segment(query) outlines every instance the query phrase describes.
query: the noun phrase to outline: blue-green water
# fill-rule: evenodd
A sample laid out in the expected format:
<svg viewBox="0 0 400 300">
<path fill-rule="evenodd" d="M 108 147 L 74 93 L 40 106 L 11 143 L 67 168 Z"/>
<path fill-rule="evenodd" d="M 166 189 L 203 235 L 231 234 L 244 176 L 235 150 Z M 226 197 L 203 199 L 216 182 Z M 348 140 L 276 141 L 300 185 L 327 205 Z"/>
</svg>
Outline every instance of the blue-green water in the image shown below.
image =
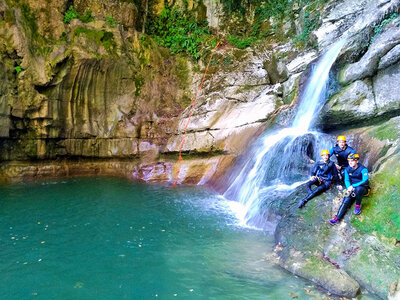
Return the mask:
<svg viewBox="0 0 400 300">
<path fill-rule="evenodd" d="M 270 263 L 266 258 L 272 251 L 272 237 L 263 232 L 236 226 L 237 221 L 224 201 L 211 192 L 203 189 L 183 187 L 172 188 L 134 183 L 123 179 L 107 178 L 84 178 L 40 183 L 0 185 L 0 299 L 191 299 L 291 299 L 296 296 L 302 299 L 318 299 L 322 296 L 307 282 L 295 277 Z"/>
</svg>

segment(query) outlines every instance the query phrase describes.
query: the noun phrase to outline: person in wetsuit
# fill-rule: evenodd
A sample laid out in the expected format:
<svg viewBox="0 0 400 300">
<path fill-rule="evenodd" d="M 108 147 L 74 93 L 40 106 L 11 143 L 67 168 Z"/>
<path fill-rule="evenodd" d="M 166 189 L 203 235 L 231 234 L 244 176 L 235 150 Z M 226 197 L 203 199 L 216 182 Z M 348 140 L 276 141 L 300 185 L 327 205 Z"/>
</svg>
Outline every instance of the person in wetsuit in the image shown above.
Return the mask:
<svg viewBox="0 0 400 300">
<path fill-rule="evenodd" d="M 351 153 L 348 157 L 349 165 L 344 171 L 344 180 L 347 191 L 345 191 L 345 196 L 336 216 L 328 222 L 333 225 L 339 222 L 344 216 L 347 210 L 352 204 L 355 200 L 356 203 L 355 208 L 353 213 L 357 215 L 361 213 L 361 203 L 362 197 L 368 194 L 370 189 L 369 184 L 369 175 L 368 171 L 366 167 L 360 163 L 358 163 L 359 155 Z"/>
<path fill-rule="evenodd" d="M 350 153 L 351 153 L 355 154 L 356 152 L 353 148 L 347 145 L 345 136 L 338 136 L 337 140 L 337 144 L 332 148 L 331 148 L 329 152 L 331 156 L 335 156 L 337 161 L 337 163 L 335 163 L 336 168 L 335 169 L 335 176 L 338 180 L 337 185 L 338 183 L 338 188 L 340 188 L 341 189 L 344 184 L 344 171 L 349 165 L 347 158 Z"/>
<path fill-rule="evenodd" d="M 309 200 L 322 193 L 329 189 L 332 180 L 334 176 L 334 171 L 335 167 L 333 162 L 330 159 L 330 155 L 328 149 L 321 151 L 322 160 L 318 161 L 313 168 L 311 172 L 311 179 L 307 183 L 308 195 L 298 203 L 298 208 L 302 208 Z M 317 186 L 313 191 L 311 187 L 315 184 Z"/>
</svg>

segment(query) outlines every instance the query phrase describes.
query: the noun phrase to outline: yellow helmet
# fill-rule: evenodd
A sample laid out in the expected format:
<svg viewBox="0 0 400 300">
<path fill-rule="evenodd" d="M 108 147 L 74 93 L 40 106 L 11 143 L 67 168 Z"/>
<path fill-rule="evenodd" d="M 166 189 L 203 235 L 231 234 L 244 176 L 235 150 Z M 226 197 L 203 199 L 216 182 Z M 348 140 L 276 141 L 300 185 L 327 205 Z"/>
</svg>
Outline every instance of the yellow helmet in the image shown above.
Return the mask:
<svg viewBox="0 0 400 300">
<path fill-rule="evenodd" d="M 358 161 L 359 159 L 359 155 L 355 153 L 351 153 L 349 154 L 347 159 L 350 160 L 354 160 Z"/>
<path fill-rule="evenodd" d="M 321 151 L 321 156 L 326 155 L 324 154 L 330 155 L 329 151 L 326 149 L 325 149 Z"/>
<path fill-rule="evenodd" d="M 337 141 L 342 141 L 346 142 L 346 137 L 342 135 L 337 137 Z"/>
</svg>

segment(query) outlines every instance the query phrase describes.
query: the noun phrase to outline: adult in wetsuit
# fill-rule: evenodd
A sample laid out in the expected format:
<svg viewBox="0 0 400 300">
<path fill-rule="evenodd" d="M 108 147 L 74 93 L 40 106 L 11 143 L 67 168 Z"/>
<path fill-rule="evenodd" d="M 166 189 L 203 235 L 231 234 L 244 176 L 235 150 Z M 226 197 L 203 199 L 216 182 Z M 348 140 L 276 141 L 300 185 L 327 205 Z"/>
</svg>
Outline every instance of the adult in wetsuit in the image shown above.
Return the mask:
<svg viewBox="0 0 400 300">
<path fill-rule="evenodd" d="M 308 195 L 298 203 L 298 208 L 301 208 L 311 199 L 329 189 L 332 180 L 334 176 L 334 171 L 335 167 L 333 162 L 330 159 L 329 150 L 322 150 L 321 152 L 322 160 L 316 163 L 311 172 L 311 179 L 307 183 Z M 317 186 L 313 191 L 311 187 L 315 184 Z"/>
<path fill-rule="evenodd" d="M 366 167 L 360 163 L 358 163 L 359 158 L 359 154 L 350 154 L 348 157 L 349 165 L 344 171 L 346 191 L 345 196 L 336 216 L 328 222 L 332 225 L 338 223 L 343 217 L 347 210 L 352 204 L 355 200 L 356 203 L 354 213 L 357 215 L 361 213 L 361 203 L 362 197 L 368 193 L 370 189 L 369 184 L 369 175 L 368 171 Z"/>
<path fill-rule="evenodd" d="M 344 171 L 349 165 L 347 158 L 350 153 L 351 153 L 355 154 L 356 152 L 353 148 L 347 145 L 345 136 L 338 136 L 337 140 L 337 144 L 332 148 L 331 148 L 329 152 L 331 156 L 335 156 L 337 160 L 335 171 L 335 177 L 339 179 L 337 183 L 339 187 L 344 185 Z"/>
</svg>

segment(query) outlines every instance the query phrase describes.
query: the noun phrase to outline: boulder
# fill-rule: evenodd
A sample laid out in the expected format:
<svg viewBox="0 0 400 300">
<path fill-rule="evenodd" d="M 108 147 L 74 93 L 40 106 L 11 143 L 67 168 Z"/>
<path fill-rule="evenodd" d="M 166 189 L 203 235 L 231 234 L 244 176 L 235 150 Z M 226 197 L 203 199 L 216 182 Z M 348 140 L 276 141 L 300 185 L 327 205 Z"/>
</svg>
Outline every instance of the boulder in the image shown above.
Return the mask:
<svg viewBox="0 0 400 300">
<path fill-rule="evenodd" d="M 400 62 L 399 62 L 383 70 L 378 71 L 377 75 L 373 79 L 373 92 L 375 96 L 375 100 L 378 111 L 378 115 L 388 114 L 393 116 L 399 113 L 400 107 Z"/>
<path fill-rule="evenodd" d="M 340 127 L 358 124 L 362 124 L 369 121 L 377 114 L 377 107 L 375 102 L 373 89 L 369 80 L 358 80 L 349 85 L 329 99 L 321 110 L 319 118 L 319 124 L 323 126 L 324 129 L 335 129 Z"/>
<path fill-rule="evenodd" d="M 354 298 L 360 290 L 360 285 L 343 270 L 322 259 L 321 257 L 316 257 L 312 255 L 304 255 L 298 251 L 291 249 L 289 254 L 286 260 L 281 260 L 280 264 L 289 271 L 297 275 L 307 279 L 322 287 L 333 294 L 343 297 Z"/>
<path fill-rule="evenodd" d="M 400 28 L 396 26 L 392 26 L 384 32 L 374 39 L 373 43 L 368 50 L 362 57 L 358 62 L 348 65 L 345 69 L 341 71 L 340 80 L 341 83 L 344 84 L 368 77 L 373 76 L 376 72 L 379 66 L 380 60 L 390 51 L 396 46 L 400 43 Z"/>
</svg>

